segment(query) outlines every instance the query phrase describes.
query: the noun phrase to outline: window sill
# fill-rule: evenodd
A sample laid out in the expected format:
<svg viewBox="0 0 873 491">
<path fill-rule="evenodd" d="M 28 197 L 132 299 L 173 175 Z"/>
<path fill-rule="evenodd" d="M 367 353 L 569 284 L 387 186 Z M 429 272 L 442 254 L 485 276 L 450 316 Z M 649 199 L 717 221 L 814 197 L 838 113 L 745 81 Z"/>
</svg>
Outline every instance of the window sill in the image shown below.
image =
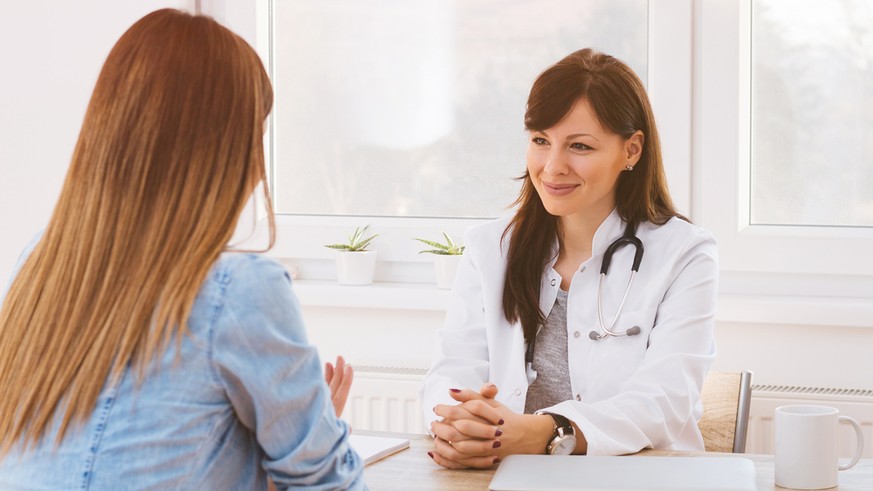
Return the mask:
<svg viewBox="0 0 873 491">
<path fill-rule="evenodd" d="M 810 326 L 860 327 L 873 328 L 873 302 L 866 298 L 764 295 L 745 295 L 720 293 L 718 299 L 716 322 L 779 324 Z"/>
<path fill-rule="evenodd" d="M 341 285 L 331 280 L 293 280 L 293 289 L 301 304 L 305 306 L 410 310 L 443 311 L 447 309 L 450 290 L 437 289 L 435 284 L 421 283 L 406 283 L 376 282 L 370 285 L 358 286 Z"/>
<path fill-rule="evenodd" d="M 847 298 L 769 295 L 744 295 L 721 293 L 718 299 L 716 322 L 778 324 L 816 326 L 859 327 L 873 328 L 873 303 L 864 298 Z M 363 286 L 353 286 L 341 285 L 332 280 L 298 280 L 293 281 L 293 288 L 301 304 L 305 306 L 402 310 L 446 311 L 451 290 L 438 290 L 434 284 L 420 283 L 378 282 Z"/>
</svg>

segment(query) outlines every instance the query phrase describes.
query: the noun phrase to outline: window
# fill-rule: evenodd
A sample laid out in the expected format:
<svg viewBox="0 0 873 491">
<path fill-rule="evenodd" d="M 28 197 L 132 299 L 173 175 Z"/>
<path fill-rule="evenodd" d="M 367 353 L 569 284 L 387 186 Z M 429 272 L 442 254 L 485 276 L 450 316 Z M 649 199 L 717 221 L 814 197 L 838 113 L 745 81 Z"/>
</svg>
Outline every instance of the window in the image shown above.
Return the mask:
<svg viewBox="0 0 873 491">
<path fill-rule="evenodd" d="M 766 0 L 714 0 L 695 4 L 693 211 L 696 221 L 713 232 L 719 243 L 722 275 L 720 311 L 734 310 L 725 320 L 752 320 L 795 324 L 858 325 L 873 316 L 873 263 L 867 257 L 873 246 L 873 222 L 871 218 L 871 161 L 869 149 L 872 118 L 868 115 L 871 96 L 869 43 L 873 35 L 869 5 L 852 1 L 827 3 Z"/>
<path fill-rule="evenodd" d="M 844 0 L 820 8 L 819 3 L 782 0 L 666 0 L 623 4 L 621 25 L 608 20 L 606 4 L 567 1 L 530 4 L 502 18 L 505 2 L 482 14 L 482 2 L 415 2 L 421 9 L 388 15 L 385 0 L 367 2 L 364 11 L 350 0 L 339 4 L 361 16 L 361 25 L 371 8 L 426 32 L 436 28 L 446 56 L 435 58 L 445 65 L 477 68 L 474 36 L 479 30 L 459 25 L 458 13 L 485 25 L 491 15 L 505 25 L 545 16 L 552 12 L 596 5 L 597 22 L 609 25 L 637 43 L 636 33 L 645 31 L 645 59 L 623 54 L 628 46 L 584 39 L 586 25 L 579 26 L 580 44 L 591 44 L 625 57 L 644 75 L 658 122 L 668 182 L 679 210 L 713 233 L 719 242 L 721 269 L 720 320 L 852 326 L 873 318 L 873 263 L 866 258 L 873 245 L 871 220 L 870 99 L 871 8 L 864 1 Z M 530 63 L 527 81 L 508 82 L 499 93 L 518 100 L 503 107 L 494 101 L 477 101 L 484 122 L 493 106 L 501 130 L 488 137 L 507 141 L 491 153 L 460 131 L 466 102 L 492 95 L 487 90 L 449 103 L 450 113 L 434 142 L 414 138 L 425 126 L 397 129 L 415 149 L 405 148 L 379 132 L 354 138 L 334 144 L 357 160 L 354 149 L 377 162 L 365 170 L 387 183 L 389 175 L 410 188 L 418 184 L 431 206 L 423 208 L 404 197 L 404 188 L 375 190 L 371 182 L 364 190 L 387 198 L 359 206 L 351 198 L 338 208 L 319 200 L 329 185 L 321 184 L 303 200 L 280 188 L 280 181 L 296 173 L 309 179 L 316 170 L 310 163 L 325 158 L 312 149 L 319 135 L 306 142 L 288 131 L 294 119 L 282 121 L 283 84 L 303 69 L 316 73 L 308 57 L 322 49 L 335 49 L 350 40 L 319 41 L 319 31 L 336 32 L 326 6 L 290 0 L 256 0 L 225 0 L 224 9 L 238 17 L 256 12 L 258 49 L 270 61 L 277 90 L 277 110 L 271 143 L 278 211 L 304 213 L 279 215 L 280 235 L 274 255 L 297 260 L 304 278 L 333 278 L 332 255 L 322 244 L 342 239 L 345 232 L 368 222 L 382 234 L 374 244 L 380 255 L 376 281 L 428 282 L 433 273 L 412 237 L 437 237 L 441 230 L 459 237 L 470 224 L 499 213 L 516 192 L 510 180 L 523 166 L 521 115 L 528 85 L 545 66 L 578 46 L 555 48 L 549 59 L 524 61 L 502 45 L 510 42 L 498 31 L 495 51 L 506 72 L 521 76 L 523 63 Z M 276 21 L 282 9 L 297 10 L 294 30 L 311 31 L 298 64 L 282 69 L 269 39 L 283 39 Z M 486 169 L 489 184 L 505 178 L 506 189 L 495 185 L 462 207 L 440 207 L 443 201 L 466 200 L 471 196 L 440 196 L 455 190 L 476 195 L 484 177 L 470 177 L 470 168 Z M 478 84 L 492 75 L 451 69 L 451 94 L 457 96 L 463 83 Z M 463 159 L 465 164 L 450 186 L 427 177 L 442 165 L 451 168 Z M 558 45 L 574 33 L 561 31 L 561 36 L 540 35 L 538 44 Z M 357 28 L 337 10 L 336 25 Z M 348 125 L 361 124 L 341 113 L 330 116 Z M 438 20 L 433 25 L 421 22 L 421 11 Z M 492 167 L 480 166 L 483 153 L 492 158 Z M 384 36 L 405 36 L 389 26 Z M 480 137 L 488 128 L 465 130 Z M 298 95 L 297 105 L 316 104 Z M 439 144 L 468 145 L 463 151 Z M 476 162 L 463 156 L 479 150 Z M 305 83 L 321 91 L 316 78 Z M 380 90 L 378 84 L 352 90 Z M 299 168 L 280 169 L 284 162 Z M 480 197 L 489 203 L 470 204 Z M 380 68 L 383 79 L 391 68 Z M 374 148 L 387 156 L 374 157 Z"/>
<path fill-rule="evenodd" d="M 873 226 L 873 68 L 873 4 L 865 0 L 830 2 L 783 0 L 754 0 L 751 13 L 751 185 L 750 224 L 770 225 Z"/>
<path fill-rule="evenodd" d="M 254 7 L 241 0 L 227 0 L 223 10 L 238 18 L 241 12 L 255 11 L 257 48 L 269 65 L 276 95 L 269 140 L 273 192 L 280 234 L 272 255 L 292 259 L 304 279 L 334 279 L 333 253 L 321 245 L 341 240 L 350 229 L 367 224 L 380 235 L 371 246 L 379 252 L 376 281 L 432 283 L 432 266 L 412 237 L 438 238 L 443 231 L 459 239 L 470 226 L 507 213 L 520 187 L 513 178 L 523 173 L 526 138 L 522 119 L 529 86 L 542 70 L 575 49 L 590 46 L 624 58 L 647 83 L 659 123 L 668 176 L 676 203 L 686 212 L 690 202 L 690 71 L 691 5 L 689 0 L 622 0 L 522 2 L 463 2 L 446 0 L 317 2 L 297 0 L 257 0 Z"/>
<path fill-rule="evenodd" d="M 513 178 L 523 173 L 527 140 L 523 125 L 525 104 L 532 81 L 543 69 L 578 48 L 593 46 L 627 61 L 645 81 L 647 66 L 647 0 L 552 0 L 537 2 L 418 0 L 387 0 L 315 2 L 306 0 L 280 0 L 272 3 L 272 54 L 276 97 L 273 170 L 276 212 L 282 214 L 407 217 L 492 218 L 504 214 L 517 195 L 519 186 Z"/>
</svg>

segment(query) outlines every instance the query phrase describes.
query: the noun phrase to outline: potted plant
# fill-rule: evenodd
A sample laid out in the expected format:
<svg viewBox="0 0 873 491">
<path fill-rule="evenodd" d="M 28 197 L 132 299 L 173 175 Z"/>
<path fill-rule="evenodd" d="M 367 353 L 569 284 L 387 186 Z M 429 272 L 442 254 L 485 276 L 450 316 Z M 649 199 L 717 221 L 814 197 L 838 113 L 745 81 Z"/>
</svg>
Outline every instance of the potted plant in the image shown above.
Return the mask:
<svg viewBox="0 0 873 491">
<path fill-rule="evenodd" d="M 420 254 L 425 253 L 433 255 L 434 261 L 437 287 L 441 289 L 451 289 L 460 260 L 466 246 L 455 243 L 447 233 L 443 232 L 445 243 L 441 243 L 418 238 L 414 239 L 431 247 L 431 249 L 421 250 Z"/>
<path fill-rule="evenodd" d="M 324 246 L 338 251 L 336 256 L 337 278 L 339 283 L 345 285 L 367 285 L 372 284 L 375 270 L 376 256 L 376 251 L 367 251 L 367 247 L 378 234 L 364 238 L 369 225 L 356 228 L 354 232 L 349 234 L 347 243 L 329 244 Z"/>
</svg>

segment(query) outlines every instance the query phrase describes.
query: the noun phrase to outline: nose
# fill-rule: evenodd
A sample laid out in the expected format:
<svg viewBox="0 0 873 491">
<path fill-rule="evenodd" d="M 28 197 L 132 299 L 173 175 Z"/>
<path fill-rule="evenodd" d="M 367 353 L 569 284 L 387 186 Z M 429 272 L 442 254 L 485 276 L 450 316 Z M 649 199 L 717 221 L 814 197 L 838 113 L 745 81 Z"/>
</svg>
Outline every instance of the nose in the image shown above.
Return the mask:
<svg viewBox="0 0 873 491">
<path fill-rule="evenodd" d="M 568 174 L 569 168 L 566 155 L 558 148 L 554 148 L 549 152 L 549 157 L 544 167 L 544 172 L 549 175 L 559 175 Z"/>
</svg>

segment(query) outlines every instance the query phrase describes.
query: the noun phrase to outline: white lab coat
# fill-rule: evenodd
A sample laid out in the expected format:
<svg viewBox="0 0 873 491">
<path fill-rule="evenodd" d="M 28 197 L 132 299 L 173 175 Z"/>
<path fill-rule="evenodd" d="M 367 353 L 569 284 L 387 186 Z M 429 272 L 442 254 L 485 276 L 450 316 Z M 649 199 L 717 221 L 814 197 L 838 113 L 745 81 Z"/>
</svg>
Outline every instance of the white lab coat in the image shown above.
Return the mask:
<svg viewBox="0 0 873 491">
<path fill-rule="evenodd" d="M 645 222 L 636 230 L 645 250 L 638 274 L 614 329 L 623 331 L 635 325 L 642 329 L 638 336 L 590 340 L 589 332 L 598 328 L 597 293 L 601 259 L 607 247 L 624 232 L 624 223 L 614 210 L 597 230 L 593 240 L 593 254 L 574 275 L 567 300 L 568 360 L 573 399 L 546 409 L 574 421 L 588 441 L 588 455 L 619 455 L 646 449 L 703 450 L 703 441 L 697 423 L 701 414 L 700 391 L 707 371 L 715 355 L 714 327 L 718 274 L 716 243 L 709 233 L 676 217 L 661 226 Z M 469 229 L 465 239 L 467 248 L 456 275 L 444 327 L 438 332 L 433 365 L 425 378 L 422 394 L 426 428 L 438 417 L 431 410 L 437 404 L 457 404 L 448 394 L 449 388 L 468 388 L 478 391 L 486 381 L 498 385 L 497 399 L 519 414 L 524 411 L 527 389 L 536 374 L 526 368 L 524 336 L 520 324 L 506 322 L 502 307 L 508 237 L 501 248 L 500 238 L 510 219 L 504 218 Z M 603 313 L 606 324 L 612 319 L 627 285 L 634 249 L 627 245 L 615 254 L 604 285 Z M 555 301 L 562 278 L 552 268 L 554 259 L 542 277 L 540 308 L 546 317 Z"/>
</svg>

